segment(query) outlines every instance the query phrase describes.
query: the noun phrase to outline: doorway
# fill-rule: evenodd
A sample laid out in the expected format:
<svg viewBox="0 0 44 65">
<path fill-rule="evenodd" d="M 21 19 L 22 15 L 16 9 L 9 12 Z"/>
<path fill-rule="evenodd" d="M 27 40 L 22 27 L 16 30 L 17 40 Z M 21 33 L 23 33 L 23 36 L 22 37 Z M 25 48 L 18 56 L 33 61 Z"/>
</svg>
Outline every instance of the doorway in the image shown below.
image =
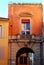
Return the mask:
<svg viewBox="0 0 44 65">
<path fill-rule="evenodd" d="M 32 49 L 25 47 L 22 48 L 17 52 L 16 57 L 16 65 L 34 65 L 30 62 L 32 61 L 33 62 L 30 58 L 31 58 L 30 55 L 30 53 L 33 53 L 34 55 L 34 51 Z M 33 59 L 33 58 L 32 57 L 32 59 Z"/>
</svg>

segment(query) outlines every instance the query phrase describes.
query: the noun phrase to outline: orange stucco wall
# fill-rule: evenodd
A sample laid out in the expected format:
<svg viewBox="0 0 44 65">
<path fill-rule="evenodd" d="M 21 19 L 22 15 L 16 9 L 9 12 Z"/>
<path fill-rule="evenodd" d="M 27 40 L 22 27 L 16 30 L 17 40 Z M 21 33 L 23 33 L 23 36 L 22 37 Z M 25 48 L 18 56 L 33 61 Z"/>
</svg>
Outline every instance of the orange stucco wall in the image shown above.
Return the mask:
<svg viewBox="0 0 44 65">
<path fill-rule="evenodd" d="M 32 15 L 31 16 L 27 16 L 28 17 L 30 17 L 31 21 L 30 30 L 32 35 L 33 34 L 40 35 L 42 31 L 42 5 L 40 4 L 9 4 L 8 7 L 9 7 L 8 11 L 9 23 L 9 35 L 13 34 L 12 35 L 18 34 L 22 31 L 21 30 L 20 20 L 22 17 L 23 16 L 25 17 L 26 15 L 23 14 L 23 15 L 21 14 L 24 13 L 28 13 Z M 21 15 L 22 15 L 21 17 L 20 15 Z M 11 25 L 13 26 L 10 26 Z"/>
<path fill-rule="evenodd" d="M 0 37 L 0 65 L 8 65 L 8 20 L 4 19 L 1 18 L 0 20 L 0 24 L 2 27 L 2 37 Z M 2 57 L 2 58 L 1 59 L 1 57 Z"/>
</svg>

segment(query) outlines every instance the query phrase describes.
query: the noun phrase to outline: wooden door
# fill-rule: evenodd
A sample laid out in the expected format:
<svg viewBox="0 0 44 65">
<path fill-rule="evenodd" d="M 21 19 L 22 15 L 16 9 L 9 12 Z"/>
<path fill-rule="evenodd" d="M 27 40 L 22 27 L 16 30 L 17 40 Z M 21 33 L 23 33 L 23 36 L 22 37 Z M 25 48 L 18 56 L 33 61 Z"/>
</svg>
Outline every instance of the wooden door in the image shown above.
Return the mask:
<svg viewBox="0 0 44 65">
<path fill-rule="evenodd" d="M 30 59 L 26 56 L 20 56 L 18 59 L 18 65 L 30 65 Z"/>
</svg>

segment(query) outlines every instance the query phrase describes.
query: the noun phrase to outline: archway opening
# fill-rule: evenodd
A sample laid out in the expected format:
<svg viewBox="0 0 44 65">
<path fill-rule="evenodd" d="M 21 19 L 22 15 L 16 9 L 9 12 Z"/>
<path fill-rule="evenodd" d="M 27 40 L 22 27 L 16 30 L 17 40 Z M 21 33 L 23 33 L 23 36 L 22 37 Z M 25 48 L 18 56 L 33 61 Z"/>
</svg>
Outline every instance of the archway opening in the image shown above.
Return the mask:
<svg viewBox="0 0 44 65">
<path fill-rule="evenodd" d="M 16 55 L 16 65 L 33 65 L 34 55 L 34 51 L 30 48 L 24 47 L 19 50 L 18 51 Z"/>
</svg>

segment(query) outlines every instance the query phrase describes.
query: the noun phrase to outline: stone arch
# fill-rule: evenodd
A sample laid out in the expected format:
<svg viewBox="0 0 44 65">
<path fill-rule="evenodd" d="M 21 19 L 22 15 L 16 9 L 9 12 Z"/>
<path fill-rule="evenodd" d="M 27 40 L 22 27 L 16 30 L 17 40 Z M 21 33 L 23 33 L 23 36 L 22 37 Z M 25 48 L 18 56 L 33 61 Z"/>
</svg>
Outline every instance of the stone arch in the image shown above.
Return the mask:
<svg viewBox="0 0 44 65">
<path fill-rule="evenodd" d="M 17 61 L 21 62 L 17 59 L 20 57 L 25 53 L 27 55 L 22 56 L 24 57 L 28 57 L 28 53 L 34 53 L 34 51 L 30 48 L 26 47 L 22 47 L 24 48 L 19 49 L 17 53 L 16 54 L 16 65 L 21 65 L 17 63 L 19 62 Z"/>
</svg>

